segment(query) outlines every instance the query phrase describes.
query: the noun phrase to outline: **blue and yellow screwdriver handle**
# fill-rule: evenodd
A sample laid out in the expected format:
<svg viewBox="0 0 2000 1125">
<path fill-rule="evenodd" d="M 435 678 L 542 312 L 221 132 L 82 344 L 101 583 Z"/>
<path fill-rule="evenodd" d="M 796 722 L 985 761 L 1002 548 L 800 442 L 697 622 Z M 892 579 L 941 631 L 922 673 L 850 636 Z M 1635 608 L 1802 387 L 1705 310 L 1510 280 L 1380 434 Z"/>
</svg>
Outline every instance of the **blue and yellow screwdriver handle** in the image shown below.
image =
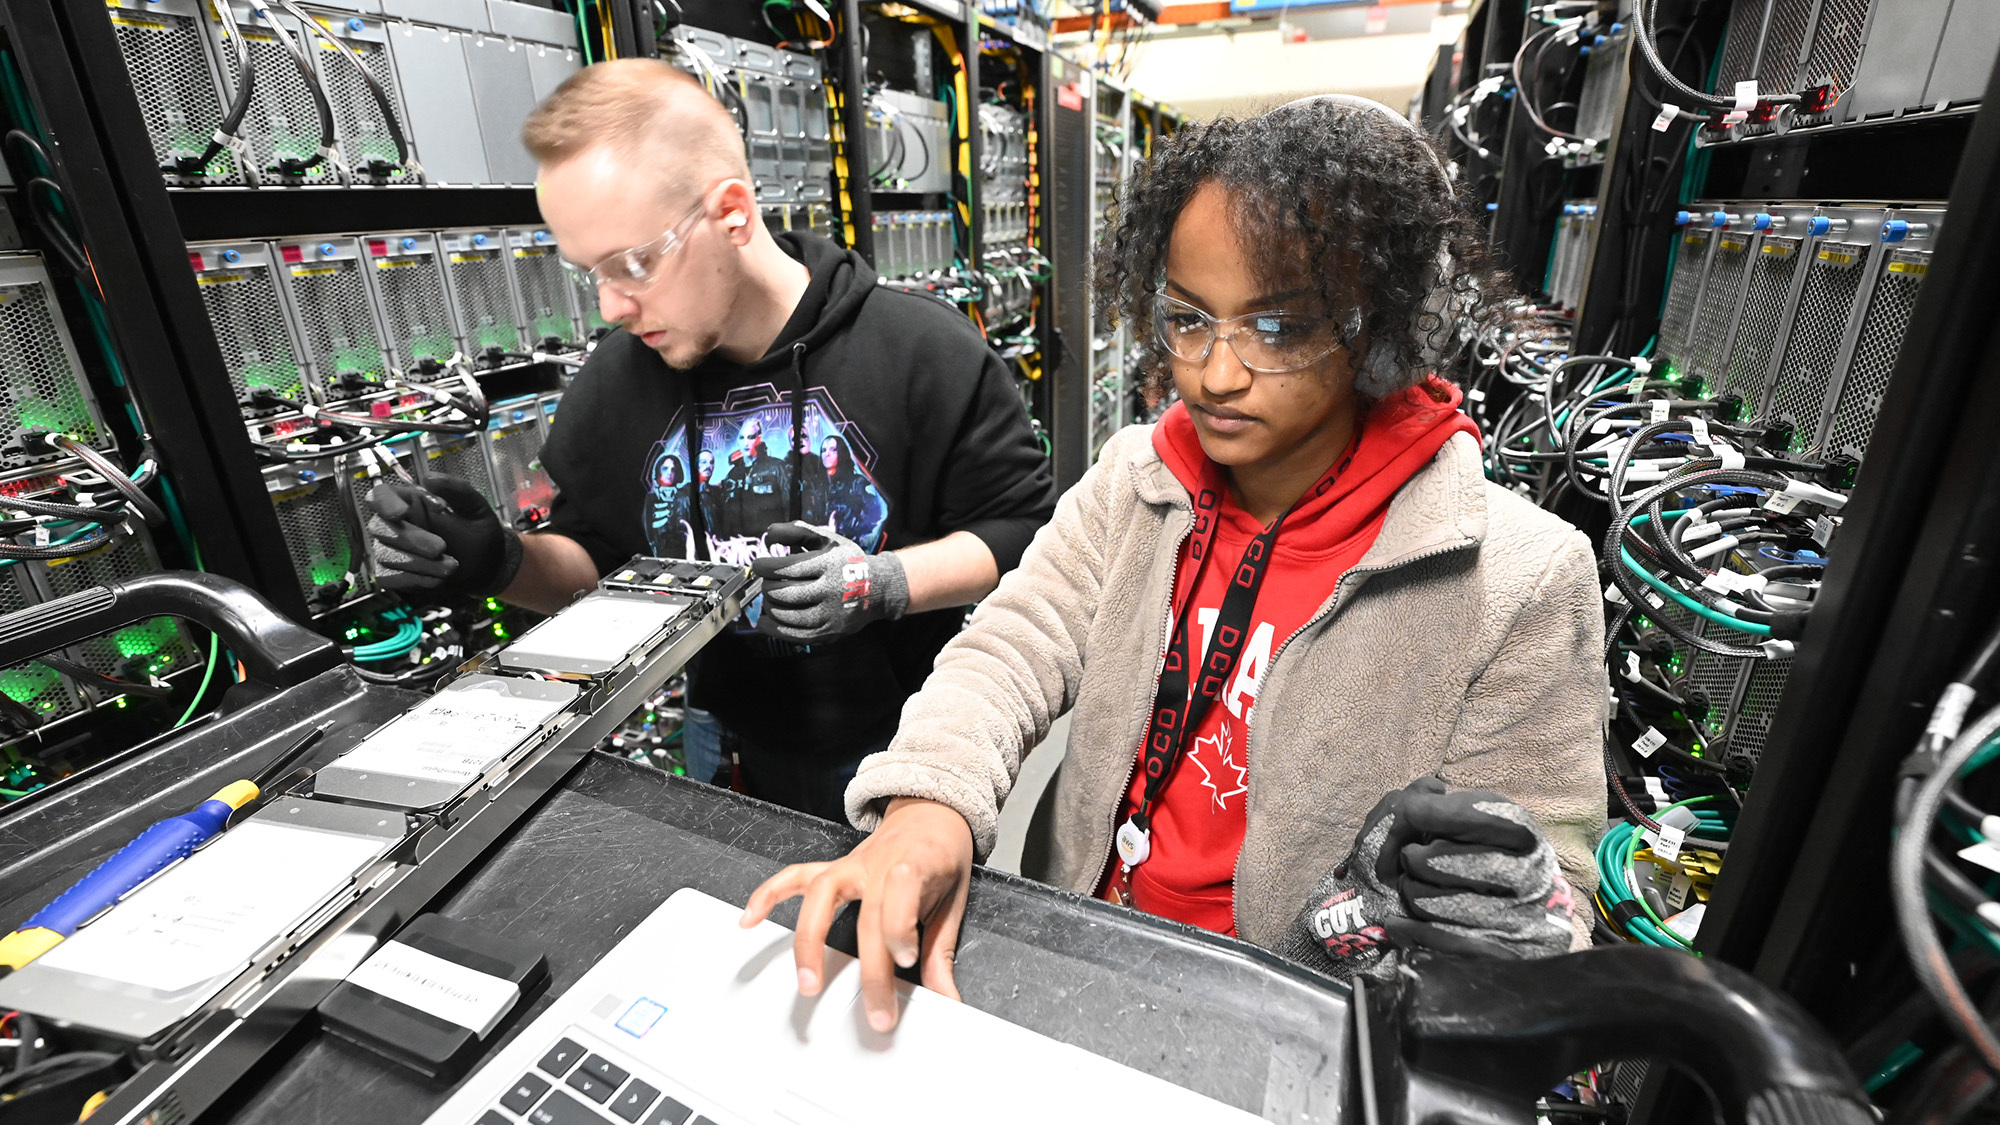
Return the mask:
<svg viewBox="0 0 2000 1125">
<path fill-rule="evenodd" d="M 24 923 L 20 929 L 0 939 L 0 968 L 9 971 L 21 968 L 74 934 L 77 928 L 170 865 L 182 859 L 224 829 L 232 813 L 259 796 L 260 790 L 255 781 L 241 780 L 229 784 L 192 811 L 153 824 Z"/>
</svg>

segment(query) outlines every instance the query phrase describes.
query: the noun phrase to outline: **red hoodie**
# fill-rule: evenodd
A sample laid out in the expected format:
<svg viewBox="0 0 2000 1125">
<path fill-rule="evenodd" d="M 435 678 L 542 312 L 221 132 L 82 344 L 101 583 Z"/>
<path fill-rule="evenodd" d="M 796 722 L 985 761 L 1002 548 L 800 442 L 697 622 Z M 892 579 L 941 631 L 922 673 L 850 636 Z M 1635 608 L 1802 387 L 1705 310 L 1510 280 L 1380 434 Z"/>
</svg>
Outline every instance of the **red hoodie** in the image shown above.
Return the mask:
<svg viewBox="0 0 2000 1125">
<path fill-rule="evenodd" d="M 1472 421 L 1457 410 L 1462 394 L 1451 384 L 1431 379 L 1375 406 L 1367 418 L 1351 463 L 1326 492 L 1311 499 L 1286 519 L 1253 612 L 1252 632 L 1243 647 L 1232 684 L 1190 735 L 1181 760 L 1152 814 L 1151 856 L 1132 873 L 1133 905 L 1147 912 L 1234 936 L 1233 872 L 1245 834 L 1249 728 L 1261 679 L 1273 656 L 1321 609 L 1340 579 L 1374 543 L 1394 494 L 1457 432 L 1478 433 Z M 1212 552 L 1225 563 L 1239 558 L 1262 526 L 1231 499 L 1220 467 L 1205 455 L 1185 405 L 1176 402 L 1152 432 L 1154 449 L 1190 494 L 1207 486 L 1223 497 Z M 1197 570 L 1189 556 L 1191 538 L 1181 548 L 1173 612 L 1177 616 L 1193 598 L 1191 645 L 1205 653 L 1234 566 L 1213 565 Z M 1136 812 L 1143 795 L 1144 771 L 1136 768 L 1120 822 Z M 1119 864 L 1114 854 L 1099 895 L 1109 897 Z"/>
</svg>

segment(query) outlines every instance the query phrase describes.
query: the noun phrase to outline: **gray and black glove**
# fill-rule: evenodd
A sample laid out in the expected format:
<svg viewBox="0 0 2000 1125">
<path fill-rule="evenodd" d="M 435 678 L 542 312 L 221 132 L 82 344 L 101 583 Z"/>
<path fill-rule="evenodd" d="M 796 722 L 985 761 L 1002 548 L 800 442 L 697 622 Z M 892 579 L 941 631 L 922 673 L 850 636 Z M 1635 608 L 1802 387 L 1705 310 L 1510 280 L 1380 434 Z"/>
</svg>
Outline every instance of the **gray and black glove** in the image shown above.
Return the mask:
<svg viewBox="0 0 2000 1125">
<path fill-rule="evenodd" d="M 1294 960 L 1332 971 L 1337 978 L 1347 980 L 1358 974 L 1376 975 L 1393 971 L 1398 960 L 1385 924 L 1404 915 L 1395 884 L 1378 878 L 1376 857 L 1382 853 L 1399 820 L 1406 790 L 1395 790 L 1381 798 L 1365 818 L 1348 859 L 1323 875 L 1310 892 L 1304 909 L 1284 935 L 1275 951 Z"/>
<path fill-rule="evenodd" d="M 1390 936 L 1399 943 L 1449 954 L 1527 959 L 1567 953 L 1573 939 L 1571 890 L 1559 872 L 1555 853 L 1529 812 L 1490 789 L 1447 792 L 1443 781 L 1426 777 L 1408 786 L 1396 830 L 1390 834 L 1396 852 L 1385 849 L 1376 864 L 1386 883 L 1392 869 L 1407 917 L 1390 923 Z"/>
<path fill-rule="evenodd" d="M 1332 963 L 1338 976 L 1393 967 L 1393 952 L 1382 945 L 1456 955 L 1526 959 L 1566 953 L 1572 940 L 1570 890 L 1557 869 L 1553 851 L 1527 811 L 1490 790 L 1451 791 L 1437 778 L 1424 778 L 1382 798 L 1366 818 L 1348 860 L 1319 880 L 1279 952 L 1303 961 L 1307 950 Z"/>
<path fill-rule="evenodd" d="M 798 643 L 814 643 L 853 633 L 874 620 L 900 618 L 908 608 L 908 587 L 902 564 L 894 553 L 870 554 L 851 540 L 797 522 L 770 525 L 765 542 L 793 548 L 793 553 L 753 561 L 752 573 L 764 581 L 759 631 Z"/>
<path fill-rule="evenodd" d="M 371 512 L 367 526 L 379 586 L 391 590 L 467 596 L 490 596 L 510 585 L 520 567 L 522 551 L 519 535 L 504 527 L 485 499 L 469 481 L 447 475 L 429 478 L 427 486 L 385 481 L 377 484 L 366 499 Z"/>
</svg>

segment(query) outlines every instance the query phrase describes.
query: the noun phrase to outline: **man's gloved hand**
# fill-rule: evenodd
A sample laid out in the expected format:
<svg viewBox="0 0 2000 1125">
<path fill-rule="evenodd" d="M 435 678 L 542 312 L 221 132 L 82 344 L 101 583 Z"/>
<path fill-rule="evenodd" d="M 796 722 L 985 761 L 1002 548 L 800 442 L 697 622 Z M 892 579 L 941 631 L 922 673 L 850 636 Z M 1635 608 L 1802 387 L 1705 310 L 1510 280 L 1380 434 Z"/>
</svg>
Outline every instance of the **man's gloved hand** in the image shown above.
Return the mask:
<svg viewBox="0 0 2000 1125">
<path fill-rule="evenodd" d="M 1437 778 L 1424 778 L 1384 796 L 1365 819 L 1348 860 L 1319 880 L 1279 952 L 1300 960 L 1308 950 L 1333 962 L 1337 976 L 1393 967 L 1394 950 L 1382 951 L 1383 940 L 1402 949 L 1419 947 L 1443 954 L 1524 959 L 1564 954 L 1572 941 L 1570 889 L 1559 873 L 1552 849 L 1525 809 L 1488 790 L 1449 791 Z"/>
<path fill-rule="evenodd" d="M 376 485 L 366 498 L 371 511 L 367 527 L 378 575 L 377 585 L 391 590 L 488 597 L 511 584 L 520 565 L 522 549 L 518 535 L 504 527 L 485 499 L 470 482 L 450 476 L 436 476 L 425 487 L 386 480 Z"/>
<path fill-rule="evenodd" d="M 1407 916 L 1389 924 L 1390 936 L 1400 944 L 1451 954 L 1524 959 L 1558 955 L 1567 951 L 1573 939 L 1571 890 L 1560 874 L 1554 852 L 1529 812 L 1490 789 L 1447 792 L 1443 782 L 1431 776 L 1407 786 L 1396 826 L 1376 860 L 1377 876 L 1397 888 Z"/>
<path fill-rule="evenodd" d="M 791 554 L 756 559 L 751 572 L 764 581 L 759 631 L 797 643 L 814 643 L 849 634 L 878 619 L 902 617 L 908 606 L 908 587 L 902 564 L 893 553 L 870 554 L 851 540 L 797 522 L 770 525 L 765 542 L 794 548 Z"/>
</svg>

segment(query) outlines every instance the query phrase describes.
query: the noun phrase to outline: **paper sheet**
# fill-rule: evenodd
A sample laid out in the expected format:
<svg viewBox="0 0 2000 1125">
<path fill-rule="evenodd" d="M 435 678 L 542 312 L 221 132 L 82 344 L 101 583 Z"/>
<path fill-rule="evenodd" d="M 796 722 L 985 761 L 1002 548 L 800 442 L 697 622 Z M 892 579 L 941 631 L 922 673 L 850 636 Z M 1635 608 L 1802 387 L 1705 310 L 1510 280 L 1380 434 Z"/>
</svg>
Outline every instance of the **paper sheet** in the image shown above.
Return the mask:
<svg viewBox="0 0 2000 1125">
<path fill-rule="evenodd" d="M 506 693 L 502 684 L 493 683 L 437 694 L 370 737 L 334 764 L 346 771 L 380 773 L 463 785 L 468 783 L 506 755 L 569 703 L 567 699 L 550 700 L 519 698 Z"/>
<path fill-rule="evenodd" d="M 396 842 L 390 837 L 366 837 L 288 827 L 252 820 L 227 831 L 221 838 L 130 895 L 123 903 L 40 958 L 42 965 L 174 993 L 243 969 L 273 939 L 291 931 L 305 916 Z"/>
</svg>

